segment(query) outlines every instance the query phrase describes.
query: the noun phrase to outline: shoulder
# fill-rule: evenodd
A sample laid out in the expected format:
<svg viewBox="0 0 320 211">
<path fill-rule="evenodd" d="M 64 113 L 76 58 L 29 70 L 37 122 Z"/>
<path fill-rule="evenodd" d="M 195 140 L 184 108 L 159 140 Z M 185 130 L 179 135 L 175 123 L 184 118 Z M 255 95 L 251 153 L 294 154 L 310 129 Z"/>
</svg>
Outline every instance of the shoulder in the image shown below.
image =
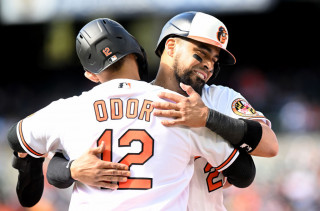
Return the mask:
<svg viewBox="0 0 320 211">
<path fill-rule="evenodd" d="M 238 98 L 243 98 L 241 94 L 231 88 L 225 86 L 217 85 L 205 85 L 202 91 L 202 93 L 201 97 L 205 104 L 211 108 L 216 108 L 216 109 L 221 106 L 225 107 L 227 105 L 232 104 L 233 101 Z"/>
<path fill-rule="evenodd" d="M 220 85 L 210 85 L 210 86 L 206 84 L 203 89 L 202 91 L 202 95 L 212 96 L 215 95 L 227 95 L 225 94 L 234 95 L 239 95 L 240 93 L 229 87 Z"/>
</svg>

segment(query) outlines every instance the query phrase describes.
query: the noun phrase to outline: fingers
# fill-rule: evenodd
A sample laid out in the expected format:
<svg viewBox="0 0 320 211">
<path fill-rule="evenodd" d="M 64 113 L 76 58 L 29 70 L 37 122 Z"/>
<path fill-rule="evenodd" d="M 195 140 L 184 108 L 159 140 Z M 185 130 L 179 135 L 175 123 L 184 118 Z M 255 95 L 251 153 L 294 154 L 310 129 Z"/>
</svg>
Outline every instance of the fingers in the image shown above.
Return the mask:
<svg viewBox="0 0 320 211">
<path fill-rule="evenodd" d="M 118 188 L 118 185 L 116 183 L 121 182 L 126 182 L 128 177 L 130 176 L 130 172 L 128 171 L 110 170 L 103 170 L 96 174 L 96 178 L 98 181 L 92 184 L 92 185 L 105 188 L 116 189 Z M 115 183 L 111 183 L 111 182 L 115 182 Z"/>
<path fill-rule="evenodd" d="M 184 84 L 180 82 L 180 86 L 188 95 L 192 94 L 193 90 L 194 91 L 192 87 L 188 85 Z"/>
<path fill-rule="evenodd" d="M 25 153 L 22 153 L 18 152 L 18 157 L 23 158 L 24 158 L 29 154 Z"/>
<path fill-rule="evenodd" d="M 159 97 L 163 99 L 167 99 L 177 103 L 181 101 L 186 98 L 184 96 L 172 93 L 164 92 L 160 92 L 158 95 Z M 180 82 L 180 86 L 189 96 L 194 94 L 198 94 L 198 93 L 194 91 L 194 90 L 191 86 L 184 84 Z"/>
<path fill-rule="evenodd" d="M 118 189 L 118 185 L 114 183 L 104 182 L 99 182 L 93 185 L 94 186 L 100 187 L 104 188 L 111 189 L 115 190 Z"/>
<path fill-rule="evenodd" d="M 98 164 L 97 162 L 97 168 L 102 169 L 110 169 L 123 170 L 127 170 L 130 168 L 127 165 L 119 163 L 109 162 L 105 161 L 101 161 L 100 163 L 100 160 Z"/>
<path fill-rule="evenodd" d="M 179 102 L 185 98 L 184 96 L 177 94 L 166 92 L 161 92 L 158 94 L 158 98 L 159 97 L 163 99 L 167 99 L 177 103 L 178 102 Z"/>
<path fill-rule="evenodd" d="M 152 106 L 157 109 L 153 111 L 153 115 L 163 117 L 168 117 L 177 118 L 181 117 L 180 109 L 178 105 L 174 103 L 164 102 L 154 102 L 153 101 Z"/>
<path fill-rule="evenodd" d="M 155 116 L 166 117 L 170 117 L 175 119 L 169 120 L 163 120 L 161 121 L 162 125 L 167 126 L 173 126 L 181 124 L 185 122 L 185 120 L 186 119 L 182 118 L 182 115 L 180 111 L 168 110 L 155 110 L 154 113 Z"/>
<path fill-rule="evenodd" d="M 153 114 L 156 116 L 167 117 L 177 118 L 181 117 L 181 113 L 179 111 L 171 110 L 154 110 Z"/>
<path fill-rule="evenodd" d="M 163 120 L 161 121 L 162 125 L 163 125 L 168 127 L 177 125 L 181 124 L 180 121 L 174 120 Z"/>
<path fill-rule="evenodd" d="M 119 177 L 113 176 L 101 176 L 100 179 L 101 181 L 108 182 L 125 182 L 127 181 L 127 177 L 121 177 L 117 176 Z"/>
<path fill-rule="evenodd" d="M 102 141 L 98 148 L 98 152 L 99 154 L 103 152 L 104 151 L 106 146 L 104 141 Z"/>
<path fill-rule="evenodd" d="M 188 95 L 189 96 L 194 95 L 194 94 L 198 95 L 199 94 L 195 91 L 194 90 L 190 85 L 187 85 L 180 82 L 180 86 Z"/>
<path fill-rule="evenodd" d="M 116 177 L 118 176 L 122 177 L 126 178 L 124 177 L 129 177 L 131 175 L 129 170 L 123 170 L 107 169 L 103 169 L 99 170 L 96 174 L 98 176 L 104 176 L 108 177 L 108 176 L 112 177 Z M 105 180 L 108 181 L 114 181 L 112 180 Z"/>
<path fill-rule="evenodd" d="M 105 144 L 103 140 L 100 145 L 97 147 L 95 147 L 89 150 L 89 154 L 97 155 L 103 153 L 103 152 L 105 149 Z"/>
</svg>

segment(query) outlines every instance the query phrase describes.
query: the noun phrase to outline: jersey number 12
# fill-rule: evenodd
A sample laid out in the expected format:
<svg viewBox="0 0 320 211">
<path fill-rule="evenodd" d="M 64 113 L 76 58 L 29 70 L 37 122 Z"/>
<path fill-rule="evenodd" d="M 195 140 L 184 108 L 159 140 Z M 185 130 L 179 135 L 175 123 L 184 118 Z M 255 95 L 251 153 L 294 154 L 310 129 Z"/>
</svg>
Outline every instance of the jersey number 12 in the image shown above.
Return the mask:
<svg viewBox="0 0 320 211">
<path fill-rule="evenodd" d="M 152 137 L 145 130 L 141 129 L 129 129 L 119 138 L 118 143 L 118 147 L 130 147 L 132 142 L 137 141 L 141 142 L 142 150 L 138 153 L 127 153 L 124 157 L 120 159 L 119 163 L 125 164 L 129 166 L 129 170 L 132 165 L 143 165 L 153 156 L 154 148 L 154 141 Z M 134 177 L 128 177 L 128 180 L 125 182 L 120 182 L 119 185 L 118 190 L 126 190 L 130 189 L 141 190 L 152 189 L 152 178 Z M 113 139 L 112 135 L 113 129 L 106 129 L 100 137 L 97 142 L 98 146 L 104 141 L 106 146 L 105 150 L 102 154 L 101 158 L 102 160 L 112 162 L 112 143 Z"/>
</svg>

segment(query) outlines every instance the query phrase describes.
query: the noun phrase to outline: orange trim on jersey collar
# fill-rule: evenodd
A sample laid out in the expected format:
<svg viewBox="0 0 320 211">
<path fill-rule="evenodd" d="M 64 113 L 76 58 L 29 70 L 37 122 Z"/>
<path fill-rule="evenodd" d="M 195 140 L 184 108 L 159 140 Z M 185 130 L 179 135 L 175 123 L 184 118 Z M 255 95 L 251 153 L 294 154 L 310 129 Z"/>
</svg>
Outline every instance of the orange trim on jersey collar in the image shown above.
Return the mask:
<svg viewBox="0 0 320 211">
<path fill-rule="evenodd" d="M 26 142 L 23 135 L 22 130 L 22 121 L 23 121 L 22 119 L 19 123 L 19 135 L 22 142 L 25 147 L 32 153 L 38 156 L 43 156 L 44 154 L 39 153 L 33 150 Z"/>
</svg>

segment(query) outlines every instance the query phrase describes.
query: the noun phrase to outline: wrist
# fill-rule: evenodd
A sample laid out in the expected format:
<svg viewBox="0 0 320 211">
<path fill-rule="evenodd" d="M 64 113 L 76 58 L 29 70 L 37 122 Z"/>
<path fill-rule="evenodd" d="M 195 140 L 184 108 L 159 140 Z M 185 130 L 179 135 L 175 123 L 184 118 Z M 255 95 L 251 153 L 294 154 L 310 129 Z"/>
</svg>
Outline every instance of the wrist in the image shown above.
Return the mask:
<svg viewBox="0 0 320 211">
<path fill-rule="evenodd" d="M 73 165 L 72 165 L 74 160 L 70 160 L 67 164 L 66 168 L 69 169 L 70 177 L 71 178 L 74 180 L 76 180 L 76 170 Z"/>
<path fill-rule="evenodd" d="M 207 107 L 205 107 L 203 113 L 203 117 L 205 118 L 204 122 L 203 127 L 206 127 L 209 117 L 210 113 L 210 109 Z"/>
<path fill-rule="evenodd" d="M 230 142 L 233 145 L 237 145 L 242 139 L 244 135 L 245 131 L 245 122 L 241 120 L 233 118 L 214 110 L 215 109 L 209 109 L 209 114 L 207 119 L 206 126 L 208 128 L 212 131 L 216 133 L 226 140 Z"/>
</svg>

